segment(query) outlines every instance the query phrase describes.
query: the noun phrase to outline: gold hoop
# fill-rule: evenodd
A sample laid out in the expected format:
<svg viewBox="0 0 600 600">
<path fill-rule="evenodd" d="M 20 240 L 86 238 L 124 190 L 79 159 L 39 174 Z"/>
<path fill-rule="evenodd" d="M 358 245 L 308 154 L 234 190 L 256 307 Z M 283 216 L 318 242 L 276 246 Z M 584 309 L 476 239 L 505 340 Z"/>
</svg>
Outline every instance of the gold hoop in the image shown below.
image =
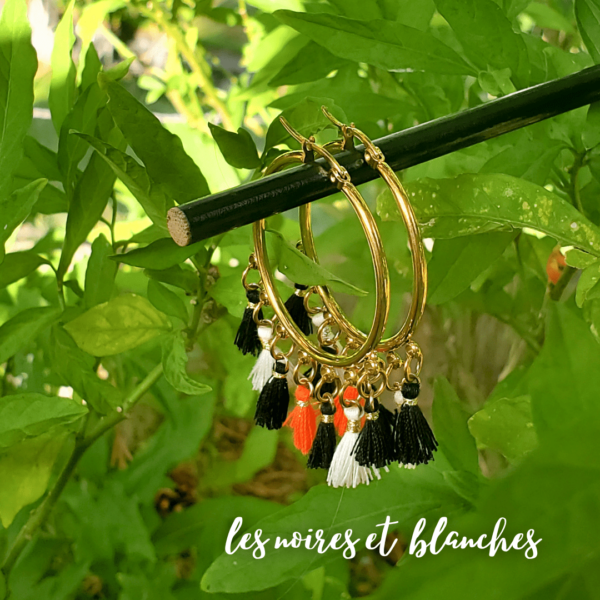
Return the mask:
<svg viewBox="0 0 600 600">
<path fill-rule="evenodd" d="M 326 148 L 333 151 L 354 148 L 354 137 L 360 140 L 365 148 L 365 161 L 373 168 L 377 170 L 390 189 L 396 201 L 408 233 L 414 272 L 412 302 L 404 324 L 396 334 L 379 342 L 377 350 L 381 352 L 387 352 L 402 345 L 408 341 L 416 328 L 423 314 L 427 295 L 427 267 L 420 232 L 416 218 L 405 191 L 393 170 L 386 164 L 384 155 L 363 132 L 354 127 L 343 124 L 330 114 L 324 106 L 322 112 L 340 131 L 342 139 L 326 144 Z M 328 310 L 345 333 L 362 343 L 366 338 L 365 334 L 346 319 L 338 304 L 326 286 L 318 286 L 317 290 Z M 310 204 L 300 205 L 300 224 L 303 247 L 307 256 L 317 263 L 319 263 L 312 232 Z"/>
<path fill-rule="evenodd" d="M 268 300 L 278 319 L 294 343 L 311 357 L 323 364 L 338 367 L 345 367 L 356 363 L 377 346 L 385 328 L 389 311 L 389 273 L 381 239 L 374 218 L 362 196 L 351 182 L 347 172 L 324 147 L 317 145 L 313 138 L 308 139 L 296 132 L 282 117 L 281 123 L 293 137 L 302 144 L 302 151 L 288 153 L 275 159 L 272 164 L 263 171 L 265 175 L 275 172 L 284 166 L 296 162 L 305 162 L 309 156 L 316 154 L 324 158 L 330 166 L 329 174 L 330 178 L 348 199 L 358 216 L 368 241 L 375 270 L 375 289 L 376 299 L 375 312 L 371 329 L 368 335 L 362 334 L 362 343 L 352 355 L 333 355 L 312 344 L 291 318 L 274 285 L 268 265 L 265 237 L 265 220 L 256 221 L 253 226 L 253 232 L 256 262 Z"/>
</svg>

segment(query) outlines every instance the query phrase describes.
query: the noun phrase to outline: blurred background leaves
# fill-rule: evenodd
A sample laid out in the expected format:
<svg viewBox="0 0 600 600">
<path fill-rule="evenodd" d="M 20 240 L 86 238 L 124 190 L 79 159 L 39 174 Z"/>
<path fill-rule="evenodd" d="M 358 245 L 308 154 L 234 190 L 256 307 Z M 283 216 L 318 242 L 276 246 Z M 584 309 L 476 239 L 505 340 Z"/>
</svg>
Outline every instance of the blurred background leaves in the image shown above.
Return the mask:
<svg viewBox="0 0 600 600">
<path fill-rule="evenodd" d="M 276 120 L 281 112 L 300 131 L 328 142 L 335 134 L 320 112 L 321 104 L 376 138 L 587 67 L 600 61 L 600 3 L 596 0 L 169 0 L 164 2 L 5 0 L 0 21 L 0 417 L 0 545 L 7 581 L 0 579 L 0 597 L 64 599 L 331 598 L 428 598 L 583 599 L 597 597 L 599 366 L 600 126 L 598 106 L 583 108 L 400 172 L 426 239 L 431 300 L 417 338 L 426 355 L 423 402 L 441 444 L 435 463 L 410 471 L 394 468 L 370 486 L 344 492 L 325 487 L 323 473 L 307 471 L 287 429 L 269 433 L 251 424 L 256 396 L 247 380 L 254 359 L 239 354 L 232 343 L 245 303 L 240 278 L 252 246 L 249 226 L 181 249 L 168 238 L 164 217 L 171 206 L 251 181 L 272 158 L 295 144 Z M 299 235 L 296 210 L 268 219 L 270 259 L 282 294 L 289 294 L 291 282 L 328 283 L 355 324 L 368 330 L 374 305 L 372 265 L 359 223 L 343 197 L 335 194 L 312 207 L 321 267 L 310 266 L 295 247 Z M 363 547 L 349 562 L 333 552 L 271 551 L 264 560 L 222 553 L 234 517 L 275 537 L 322 527 L 332 534 L 350 527 L 363 539 L 388 515 L 399 522 L 386 543 L 396 547 L 386 559 Z M 469 537 L 490 533 L 498 518 L 506 517 L 511 534 L 533 529 L 542 541 L 535 561 L 515 552 L 490 558 L 480 551 L 449 551 L 419 559 L 403 555 L 416 521 L 427 517 L 425 539 L 439 516 L 449 517 L 449 527 Z M 378 221 L 393 279 L 389 331 L 402 323 L 412 287 L 411 256 L 397 210 L 381 181 L 360 188 Z"/>
</svg>

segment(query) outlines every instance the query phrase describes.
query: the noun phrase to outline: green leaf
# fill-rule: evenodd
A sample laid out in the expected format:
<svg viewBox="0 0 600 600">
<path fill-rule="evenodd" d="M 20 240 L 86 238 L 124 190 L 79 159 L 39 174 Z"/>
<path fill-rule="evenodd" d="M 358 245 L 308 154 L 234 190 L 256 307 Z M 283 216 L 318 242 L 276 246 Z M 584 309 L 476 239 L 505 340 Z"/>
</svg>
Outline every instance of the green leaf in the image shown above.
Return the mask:
<svg viewBox="0 0 600 600">
<path fill-rule="evenodd" d="M 264 156 L 268 149 L 283 143 L 289 143 L 292 139 L 281 123 L 279 117 L 283 116 L 297 132 L 305 136 L 315 135 L 324 129 L 333 127 L 331 122 L 323 114 L 321 107 L 325 106 L 334 114 L 343 121 L 348 121 L 343 112 L 337 107 L 332 99 L 307 97 L 293 106 L 284 110 L 279 116 L 271 122 L 266 135 Z"/>
<path fill-rule="evenodd" d="M 428 302 L 432 305 L 443 304 L 453 299 L 470 286 L 476 278 L 494 263 L 503 253 L 515 236 L 513 232 L 492 232 L 470 236 L 463 236 L 458 238 L 437 240 L 433 249 L 433 254 L 428 267 Z"/>
<path fill-rule="evenodd" d="M 79 174 L 78 167 L 88 151 L 88 143 L 76 136 L 71 134 L 72 130 L 87 133 L 95 133 L 98 124 L 100 110 L 107 104 L 107 96 L 94 81 L 78 98 L 74 105 L 65 118 L 60 130 L 58 150 L 58 162 L 62 175 L 62 179 L 65 189 L 71 198 L 76 180 Z"/>
<path fill-rule="evenodd" d="M 57 187 L 51 184 L 49 184 L 42 189 L 32 211 L 32 214 L 37 213 L 48 215 L 59 213 L 67 213 L 68 211 L 69 202 L 65 193 Z"/>
<path fill-rule="evenodd" d="M 117 354 L 136 347 L 170 330 L 171 326 L 166 316 L 156 310 L 145 298 L 132 294 L 117 297 L 109 301 L 94 307 L 72 321 L 66 324 L 65 328 L 70 334 L 81 349 L 94 356 L 107 356 Z"/>
<path fill-rule="evenodd" d="M 488 403 L 471 417 L 468 424 L 472 435 L 476 439 L 478 448 L 483 449 L 490 449 L 500 452 L 511 462 L 518 462 L 537 447 L 537 436 L 533 421 L 531 405 L 531 400 L 529 396 L 519 396 L 514 398 L 500 398 Z"/>
<path fill-rule="evenodd" d="M 70 289 L 77 297 L 82 299 L 84 296 L 84 292 L 81 287 L 77 279 L 70 279 L 63 282 L 64 287 Z"/>
<path fill-rule="evenodd" d="M 13 232 L 29 214 L 37 201 L 41 192 L 47 184 L 47 179 L 38 179 L 28 184 L 24 187 L 14 192 L 8 197 L 0 201 L 0 263 L 4 258 L 4 244 Z"/>
<path fill-rule="evenodd" d="M 374 93 L 368 80 L 359 76 L 354 64 L 339 70 L 335 76 L 326 78 L 307 87 L 302 86 L 302 91 L 287 94 L 270 103 L 270 106 L 281 110 L 289 108 L 307 97 L 322 98 L 329 98 L 348 115 L 351 115 L 353 122 L 375 124 L 377 120 L 383 118 L 401 122 L 403 117 L 418 110 L 413 99 L 406 94 L 401 95 L 394 90 L 383 89 L 378 93 Z M 430 97 L 423 95 L 421 101 L 426 102 Z M 415 95 L 422 95 L 416 90 Z M 449 111 L 445 108 L 444 115 Z"/>
<path fill-rule="evenodd" d="M 551 236 L 564 245 L 574 246 L 595 256 L 600 256 L 600 230 L 569 203 L 544 188 L 517 178 L 499 174 L 464 174 L 452 179 L 420 179 L 407 185 L 410 200 L 418 219 L 424 237 L 445 238 L 484 232 L 505 227 L 531 228 Z M 386 190 L 378 198 L 378 212 L 382 219 L 397 221 L 401 219 L 391 193 Z"/>
<path fill-rule="evenodd" d="M 334 291 L 360 296 L 364 296 L 368 293 L 341 279 L 311 260 L 286 241 L 280 233 L 268 230 L 267 235 L 267 241 L 269 261 L 293 282 L 307 286 L 326 285 Z"/>
<path fill-rule="evenodd" d="M 41 264 L 48 264 L 47 260 L 33 252 L 27 251 L 23 252 L 11 253 L 5 256 L 4 260 L 0 265 L 0 289 L 4 288 L 14 282 L 27 276 L 38 268 Z"/>
<path fill-rule="evenodd" d="M 24 155 L 15 174 L 16 177 L 22 177 L 28 179 L 33 179 L 44 178 L 50 181 L 61 181 L 62 177 L 61 173 L 58 167 L 57 153 L 51 150 L 46 146 L 41 143 L 35 138 L 27 135 L 23 142 Z"/>
<path fill-rule="evenodd" d="M 483 91 L 493 96 L 507 95 L 516 91 L 515 87 L 511 81 L 511 71 L 509 68 L 501 69 L 492 69 L 488 67 L 489 71 L 480 71 L 478 75 L 478 81 Z"/>
<path fill-rule="evenodd" d="M 382 18 L 387 19 L 392 19 L 423 31 L 427 29 L 435 12 L 435 6 L 433 0 L 422 0 L 417 3 L 410 0 L 381 0 L 380 5 L 382 9 Z M 360 19 L 363 17 L 359 14 L 356 18 Z"/>
<path fill-rule="evenodd" d="M 75 102 L 76 86 L 76 69 L 71 56 L 71 52 L 75 42 L 75 36 L 73 30 L 73 14 L 74 0 L 71 0 L 67 6 L 62 18 L 57 26 L 55 34 L 51 60 L 52 72 L 48 102 L 51 112 L 53 125 L 57 133 L 60 133 L 61 127 L 67 115 Z"/>
<path fill-rule="evenodd" d="M 364 21 L 326 14 L 296 13 L 289 11 L 278 11 L 273 15 L 282 22 L 324 47 L 335 56 L 356 62 L 363 62 L 390 71 L 424 71 L 449 75 L 474 75 L 475 71 L 451 48 L 429 33 L 395 22 L 380 20 Z"/>
<path fill-rule="evenodd" d="M 136 244 L 147 245 L 160 239 L 167 237 L 164 232 L 161 228 L 154 224 L 152 224 L 140 232 L 135 234 L 127 240 L 127 245 Z"/>
<path fill-rule="evenodd" d="M 216 527 L 222 530 L 222 539 L 226 539 L 229 523 L 239 516 L 243 516 L 245 527 L 253 526 L 256 522 L 281 508 L 272 502 L 249 496 L 222 496 L 217 498 L 208 498 L 182 512 L 170 514 L 153 535 L 153 539 L 158 556 L 163 556 L 179 553 L 191 547 L 198 547 L 203 531 Z M 219 554 L 222 549 L 219 543 Z"/>
<path fill-rule="evenodd" d="M 254 426 L 245 441 L 242 455 L 236 461 L 228 461 L 220 459 L 215 463 L 205 476 L 205 480 L 211 488 L 216 489 L 233 485 L 251 480 L 256 473 L 269 466 L 275 458 L 279 436 L 279 432 L 274 430 L 268 430 L 261 427 Z"/>
<path fill-rule="evenodd" d="M 526 87 L 529 82 L 529 65 L 528 52 L 524 42 L 520 35 L 513 31 L 511 23 L 493 0 L 435 0 L 437 9 L 454 31 L 467 57 L 481 70 L 486 70 L 488 66 L 497 69 L 509 68 L 516 87 Z"/>
<path fill-rule="evenodd" d="M 435 431 L 441 450 L 448 461 L 456 471 L 467 471 L 477 476 L 480 474 L 477 449 L 473 437 L 469 432 L 467 424 L 469 416 L 462 405 L 458 396 L 448 381 L 441 376 L 435 379 L 434 390 L 433 416 Z"/>
<path fill-rule="evenodd" d="M 116 64 L 109 69 L 105 71 L 103 75 L 108 79 L 115 82 L 121 80 L 129 73 L 129 69 L 132 64 L 135 60 L 135 56 L 131 56 Z"/>
<path fill-rule="evenodd" d="M 0 479 L 3 483 L 0 487 L 0 519 L 5 529 L 9 526 L 18 512 L 25 506 L 34 502 L 42 496 L 47 488 L 54 463 L 62 447 L 67 435 L 66 431 L 41 434 L 37 437 L 23 440 L 22 442 L 0 452 Z"/>
<path fill-rule="evenodd" d="M 136 154 L 143 162 L 152 181 L 159 186 L 178 203 L 183 203 L 210 193 L 207 183 L 199 168 L 185 152 L 180 139 L 163 127 L 158 119 L 119 84 L 100 74 L 99 83 L 109 96 L 108 107 L 115 122 Z"/>
<path fill-rule="evenodd" d="M 391 570 L 377 593 L 378 600 L 396 599 L 401 587 L 403 600 L 429 600 L 444 590 L 445 597 L 452 600 L 476 600 L 487 597 L 491 580 L 498 598 L 515 599 L 527 597 L 537 600 L 561 597 L 590 598 L 588 585 L 593 586 L 593 580 L 584 574 L 597 567 L 596 539 L 598 534 L 598 469 L 587 464 L 575 437 L 555 439 L 555 443 L 571 451 L 571 458 L 547 450 L 532 457 L 491 484 L 476 514 L 449 520 L 446 529 L 438 539 L 436 554 L 429 551 L 420 559 L 408 558 L 400 568 Z M 520 552 L 514 549 L 503 553 L 503 546 L 497 544 L 498 552 L 492 560 L 488 550 L 454 550 L 448 547 L 439 552 L 441 545 L 451 531 L 457 531 L 455 538 L 476 541 L 485 534 L 480 543 L 488 544 L 496 524 L 502 529 L 507 549 L 517 534 L 521 534 L 515 543 L 526 538 L 527 532 L 538 546 L 534 560 L 526 558 L 527 543 L 519 543 Z M 426 542 L 432 541 L 432 529 L 436 522 L 436 518 L 427 516 L 428 529 L 418 538 Z"/>
<path fill-rule="evenodd" d="M 541 186 L 547 183 L 555 160 L 565 145 L 551 141 L 543 141 L 523 139 L 500 152 L 488 160 L 478 172 L 483 173 L 502 173 L 527 180 Z"/>
<path fill-rule="evenodd" d="M 151 563 L 156 561 L 154 549 L 150 539 L 148 528 L 142 517 L 136 496 L 125 492 L 123 485 L 119 482 L 112 481 L 104 487 L 98 499 L 98 509 L 101 514 L 110 514 L 114 516 L 109 523 L 110 533 L 115 549 L 134 559 L 142 559 Z"/>
<path fill-rule="evenodd" d="M 160 189 L 152 183 L 145 168 L 137 162 L 134 158 L 102 141 L 94 137 L 79 133 L 74 133 L 79 137 L 84 140 L 97 151 L 100 156 L 107 162 L 117 176 L 126 186 L 142 207 L 148 216 L 158 228 L 166 232 L 166 214 L 175 203 Z"/>
<path fill-rule="evenodd" d="M 270 538 L 265 560 L 256 560 L 250 552 L 239 551 L 232 555 L 222 554 L 204 574 L 201 584 L 203 590 L 212 593 L 235 593 L 265 589 L 296 577 L 300 573 L 317 568 L 331 558 L 332 551 L 326 555 L 300 548 L 292 550 L 281 547 L 275 550 L 274 543 L 278 536 L 290 540 L 294 531 L 306 532 L 308 522 L 313 530 L 323 529 L 328 540 L 336 533 L 343 535 L 347 529 L 352 529 L 352 539 L 360 538 L 363 542 L 357 546 L 362 547 L 368 535 L 382 530 L 376 525 L 384 522 L 387 515 L 400 523 L 393 528 L 409 532 L 419 517 L 426 514 L 431 520 L 442 514 L 448 517 L 465 509 L 467 505 L 448 485 L 443 476 L 430 466 L 411 471 L 394 467 L 387 473 L 383 473 L 381 480 L 349 490 L 318 486 L 313 487 L 295 503 L 260 521 L 258 526 L 262 531 L 262 540 Z M 235 577 L 230 576 L 235 569 Z"/>
<path fill-rule="evenodd" d="M 151 279 L 169 284 L 184 290 L 189 295 L 193 295 L 198 291 L 199 283 L 199 279 L 197 275 L 189 269 L 185 269 L 178 265 L 167 269 L 162 270 L 144 269 L 144 275 Z"/>
<path fill-rule="evenodd" d="M 587 148 L 591 149 L 600 144 L 600 102 L 596 102 L 591 104 L 588 110 L 585 127 L 582 133 L 582 138 Z"/>
<path fill-rule="evenodd" d="M 588 326 L 575 311 L 561 304 L 552 303 L 546 323 L 546 335 L 542 351 L 532 366 L 528 377 L 534 420 L 540 440 L 542 441 L 561 434 L 572 427 L 580 427 L 582 436 L 587 428 L 596 432 L 600 422 L 597 418 L 598 413 L 597 394 L 600 384 L 600 356 L 598 343 L 594 338 Z M 568 401 L 568 409 L 564 403 Z"/>
<path fill-rule="evenodd" d="M 597 512 L 600 487 L 598 482 L 599 462 L 599 409 L 597 391 L 600 384 L 600 358 L 598 344 L 583 321 L 565 304 L 550 303 L 546 337 L 542 351 L 529 371 L 528 380 L 531 393 L 533 420 L 539 439 L 539 447 L 501 477 L 494 478 L 478 503 L 477 513 L 450 521 L 441 539 L 451 530 L 474 540 L 483 534 L 490 535 L 501 515 L 507 522 L 503 537 L 510 542 L 516 534 L 531 531 L 534 540 L 539 541 L 536 560 L 527 560 L 522 552 L 512 550 L 491 560 L 487 551 L 476 550 L 460 552 L 447 548 L 439 554 L 430 553 L 391 572 L 378 591 L 378 599 L 397 598 L 400 584 L 404 600 L 428 600 L 443 590 L 450 590 L 447 597 L 474 600 L 486 597 L 492 579 L 497 597 L 543 599 L 561 595 L 584 598 L 588 596 L 583 574 L 597 565 L 597 538 L 600 528 Z M 420 539 L 431 540 L 431 533 L 425 533 Z M 428 518 L 428 524 L 434 525 L 437 520 Z"/>
<path fill-rule="evenodd" d="M 515 19 L 530 3 L 531 0 L 496 0 L 496 3 L 502 7 L 504 12 L 511 21 Z"/>
<path fill-rule="evenodd" d="M 102 215 L 113 189 L 115 177 L 110 168 L 99 155 L 94 153 L 76 185 L 67 220 L 65 238 L 58 268 L 58 277 L 61 281 L 71 262 L 76 250 L 85 240 Z"/>
<path fill-rule="evenodd" d="M 164 475 L 183 461 L 187 461 L 197 455 L 199 446 L 212 427 L 215 399 L 214 394 L 209 393 L 199 397 L 181 397 L 173 393 L 168 383 L 164 381 L 163 397 L 168 404 L 169 414 L 155 435 L 153 435 L 135 455 L 127 470 L 121 473 L 119 479 L 123 484 L 128 494 L 135 495 L 149 504 L 153 502 L 157 489 L 164 485 Z"/>
<path fill-rule="evenodd" d="M 150 600 L 174 600 L 175 596 L 171 592 L 172 583 L 175 576 L 172 571 L 165 566 L 161 569 L 158 569 L 150 575 L 142 574 L 132 574 L 121 572 L 117 573 L 117 577 L 120 587 L 119 600 L 136 600 L 139 598 L 144 598 Z"/>
<path fill-rule="evenodd" d="M 537 26 L 544 29 L 554 29 L 558 31 L 563 31 L 569 34 L 575 34 L 575 29 L 570 21 L 559 12 L 550 6 L 537 2 L 531 2 L 527 7 L 524 12 L 532 18 L 533 18 Z"/>
<path fill-rule="evenodd" d="M 40 581 L 35 578 L 30 578 L 28 582 L 30 586 L 26 595 L 19 595 L 13 588 L 15 581 L 21 578 L 13 571 L 11 574 L 11 594 L 26 600 L 33 600 L 42 596 L 45 600 L 62 600 L 65 598 L 73 597 L 81 587 L 86 576 L 89 572 L 90 566 L 90 562 L 76 562 L 65 565 L 56 575 L 44 576 Z M 32 560 L 34 565 L 39 562 L 28 555 L 28 560 Z"/>
<path fill-rule="evenodd" d="M 86 271 L 85 279 L 84 303 L 86 308 L 90 308 L 96 305 L 107 301 L 111 298 L 114 286 L 114 282 L 118 267 L 114 262 L 108 259 L 112 254 L 113 250 L 111 245 L 103 234 L 100 234 L 94 241 L 92 245 L 92 252 L 89 259 Z"/>
<path fill-rule="evenodd" d="M 77 23 L 78 34 L 81 40 L 81 45 L 80 56 L 87 56 L 88 49 L 92 44 L 92 40 L 94 35 L 108 14 L 118 10 L 126 5 L 126 0 L 102 0 L 86 5 L 83 9 Z"/>
<path fill-rule="evenodd" d="M 95 48 L 93 44 L 89 44 L 86 51 L 83 47 L 80 53 L 80 58 L 78 62 L 78 78 L 80 81 L 78 88 L 79 93 L 83 92 L 92 85 L 97 83 L 98 74 L 102 71 L 102 64 Z M 81 18 L 78 23 L 78 29 L 81 25 Z"/>
<path fill-rule="evenodd" d="M 70 398 L 54 397 L 36 393 L 24 393 L 20 394 L 10 395 L 0 399 L 0 448 L 6 448 L 16 444 L 27 438 L 35 437 L 47 432 L 58 425 L 70 424 L 78 420 L 88 413 L 88 409 L 80 403 Z"/>
<path fill-rule="evenodd" d="M 600 280 L 600 264 L 596 263 L 584 269 L 577 284 L 576 299 L 577 306 L 581 308 L 587 299 L 591 299 L 594 297 L 598 297 L 598 290 L 594 289 Z M 596 294 L 591 295 L 592 290 L 595 290 Z"/>
<path fill-rule="evenodd" d="M 574 248 L 568 249 L 564 248 L 560 251 L 564 252 L 565 260 L 568 265 L 580 269 L 584 269 L 591 266 L 597 262 L 597 258 L 587 253 Z"/>
<path fill-rule="evenodd" d="M 187 324 L 189 317 L 188 311 L 184 302 L 177 294 L 161 283 L 151 279 L 148 283 L 147 294 L 148 300 L 160 311 L 168 315 L 180 319 L 183 323 Z"/>
<path fill-rule="evenodd" d="M 314 81 L 325 78 L 331 72 L 349 63 L 348 61 L 333 54 L 315 42 L 309 41 L 306 45 L 301 48 L 297 55 L 286 63 L 269 82 L 269 86 L 276 87 L 284 85 L 295 85 Z"/>
<path fill-rule="evenodd" d="M 27 5 L 21 0 L 7 0 L 4 4 L 0 18 L 0 174 L 0 233 L 4 234 L 4 226 L 12 217 L 11 212 L 14 208 L 6 208 L 5 204 L 9 199 L 12 190 L 11 177 L 21 160 L 23 153 L 23 144 L 32 121 L 33 98 L 33 83 L 37 68 L 37 60 L 36 53 L 31 43 L 31 30 L 27 16 Z"/>
<path fill-rule="evenodd" d="M 105 380 L 99 378 L 96 373 L 95 359 L 78 348 L 74 341 L 62 327 L 56 325 L 52 331 L 52 342 L 50 352 L 53 373 L 60 378 L 61 382 L 73 388 L 77 394 L 96 410 L 99 414 L 107 414 L 122 403 L 122 395 L 118 389 Z"/>
<path fill-rule="evenodd" d="M 343 16 L 358 20 L 377 19 L 384 19 L 399 22 L 421 30 L 426 30 L 435 11 L 433 0 L 423 0 L 416 2 L 409 0 L 327 0 L 330 4 L 334 5 Z"/>
<path fill-rule="evenodd" d="M 114 261 L 142 268 L 147 268 L 155 270 L 160 270 L 167 269 L 184 262 L 184 261 L 205 249 L 204 242 L 200 242 L 187 246 L 179 246 L 170 238 L 163 238 L 154 242 L 143 248 L 139 248 L 126 253 L 110 256 Z"/>
<path fill-rule="evenodd" d="M 227 163 L 236 168 L 242 169 L 253 169 L 258 167 L 260 163 L 255 143 L 248 131 L 241 127 L 238 129 L 237 133 L 230 132 L 216 125 L 209 123 L 209 128 L 212 135 Z"/>
<path fill-rule="evenodd" d="M 247 305 L 247 300 L 240 286 L 241 277 L 237 274 L 227 276 L 220 277 L 213 286 L 209 289 L 210 296 L 220 304 L 226 307 L 229 313 L 238 318 L 242 318 L 245 309 Z"/>
<path fill-rule="evenodd" d="M 59 316 L 61 311 L 52 307 L 42 307 L 25 309 L 3 324 L 0 328 L 0 364 L 4 363 L 9 358 L 13 356 L 22 349 L 28 346 L 37 336 L 51 325 Z"/>
<path fill-rule="evenodd" d="M 186 369 L 188 358 L 185 348 L 184 339 L 180 332 L 168 337 L 163 344 L 163 354 L 162 358 L 165 377 L 175 390 L 190 395 L 197 395 L 209 392 L 211 389 L 208 385 L 195 381 L 187 374 Z"/>
<path fill-rule="evenodd" d="M 575 0 L 575 14 L 577 21 L 579 31 L 589 53 L 596 64 L 600 63 L 600 2 L 597 0 Z"/>
</svg>

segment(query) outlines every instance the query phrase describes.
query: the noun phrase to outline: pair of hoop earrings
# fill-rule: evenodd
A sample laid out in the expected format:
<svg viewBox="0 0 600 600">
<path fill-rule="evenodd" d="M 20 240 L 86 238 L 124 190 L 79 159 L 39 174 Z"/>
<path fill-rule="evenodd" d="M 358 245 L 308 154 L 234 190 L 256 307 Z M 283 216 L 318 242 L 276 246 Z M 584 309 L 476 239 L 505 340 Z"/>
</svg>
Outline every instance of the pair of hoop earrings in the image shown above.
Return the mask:
<svg viewBox="0 0 600 600">
<path fill-rule="evenodd" d="M 409 469 L 432 460 L 437 442 L 417 403 L 423 355 L 412 336 L 424 311 L 427 283 L 426 262 L 417 222 L 405 191 L 381 152 L 362 131 L 339 122 L 323 106 L 323 112 L 340 131 L 340 139 L 322 146 L 298 133 L 281 117 L 282 126 L 301 144 L 302 149 L 281 155 L 262 171 L 263 176 L 277 172 L 293 163 L 313 163 L 315 156 L 324 158 L 328 166 L 328 175 L 351 204 L 360 221 L 370 249 L 375 275 L 375 312 L 370 331 L 366 334 L 357 329 L 348 319 L 326 286 L 307 286 L 297 282 L 295 291 L 284 303 L 273 282 L 266 250 L 264 219 L 255 223 L 253 229 L 255 250 L 242 277 L 248 303 L 234 342 L 242 352 L 259 356 L 249 377 L 255 390 L 260 391 L 255 416 L 256 424 L 271 429 L 278 429 L 285 425 L 292 427 L 295 446 L 308 457 L 308 468 L 329 468 L 328 483 L 335 487 L 354 487 L 380 477 L 380 470 L 395 462 Z M 335 151 L 353 149 L 355 138 L 363 144 L 365 161 L 381 175 L 393 194 L 407 229 L 414 271 L 413 292 L 409 313 L 401 329 L 393 336 L 383 339 L 390 303 L 390 282 L 386 256 L 375 220 L 362 196 L 350 180 L 349 174 L 332 156 Z M 318 263 L 311 224 L 311 209 L 309 204 L 300 207 L 301 248 L 307 257 Z M 386 390 L 393 392 L 396 409 L 392 412 L 378 400 Z M 288 416 L 289 384 L 295 385 L 296 406 Z M 249 274 L 258 271 L 258 282 L 249 282 Z M 265 318 L 264 308 L 274 314 Z M 336 431 L 342 438 L 337 444 Z"/>
</svg>

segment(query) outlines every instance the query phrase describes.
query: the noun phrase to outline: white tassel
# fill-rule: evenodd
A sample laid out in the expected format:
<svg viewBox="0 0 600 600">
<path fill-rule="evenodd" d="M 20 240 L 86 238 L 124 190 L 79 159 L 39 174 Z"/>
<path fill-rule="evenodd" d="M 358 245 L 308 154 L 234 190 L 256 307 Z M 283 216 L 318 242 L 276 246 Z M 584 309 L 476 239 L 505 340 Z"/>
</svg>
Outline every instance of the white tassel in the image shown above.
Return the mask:
<svg viewBox="0 0 600 600">
<path fill-rule="evenodd" d="M 260 353 L 256 362 L 248 378 L 252 380 L 252 389 L 260 392 L 272 375 L 275 364 L 275 361 L 271 353 L 272 328 L 265 326 L 258 326 L 258 335 L 262 343 L 263 349 Z"/>
<path fill-rule="evenodd" d="M 398 410 L 400 410 L 405 401 L 401 391 L 399 390 L 394 392 L 394 401 L 396 405 Z"/>
<path fill-rule="evenodd" d="M 327 480 L 329 485 L 333 487 L 342 487 L 353 488 L 362 483 L 368 484 L 373 477 L 373 473 L 369 468 L 361 466 L 356 460 L 352 452 L 359 434 L 360 424 L 360 420 L 362 413 L 362 408 L 359 406 L 352 406 L 348 408 L 344 408 L 344 412 L 348 420 L 347 428 L 335 451 L 329 471 Z M 379 472 L 375 468 L 375 475 L 379 478 Z"/>
</svg>

